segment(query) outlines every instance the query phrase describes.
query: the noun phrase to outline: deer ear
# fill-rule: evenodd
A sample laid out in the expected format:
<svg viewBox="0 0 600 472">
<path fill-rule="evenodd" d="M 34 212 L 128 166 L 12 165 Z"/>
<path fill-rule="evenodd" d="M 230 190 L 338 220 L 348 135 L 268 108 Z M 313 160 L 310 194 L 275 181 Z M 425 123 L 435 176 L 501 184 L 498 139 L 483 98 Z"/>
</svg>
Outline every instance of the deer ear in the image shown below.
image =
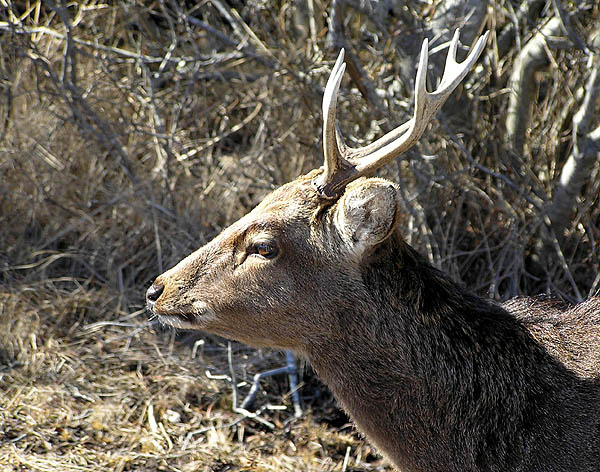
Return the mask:
<svg viewBox="0 0 600 472">
<path fill-rule="evenodd" d="M 397 188 L 390 182 L 382 179 L 360 179 L 348 185 L 345 192 L 336 205 L 334 223 L 343 239 L 354 253 L 361 255 L 366 251 L 380 243 L 389 237 L 396 225 L 399 211 Z"/>
</svg>

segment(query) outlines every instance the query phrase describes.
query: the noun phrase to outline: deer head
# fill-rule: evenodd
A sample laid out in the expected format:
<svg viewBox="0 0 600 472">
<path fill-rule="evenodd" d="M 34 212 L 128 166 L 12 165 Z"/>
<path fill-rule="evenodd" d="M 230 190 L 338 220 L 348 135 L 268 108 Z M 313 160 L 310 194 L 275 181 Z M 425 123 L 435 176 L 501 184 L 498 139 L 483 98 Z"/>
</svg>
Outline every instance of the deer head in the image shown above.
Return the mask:
<svg viewBox="0 0 600 472">
<path fill-rule="evenodd" d="M 147 302 L 150 309 L 162 322 L 178 327 L 200 329 L 257 346 L 269 346 L 302 352 L 308 350 L 307 343 L 331 342 L 332 314 L 339 313 L 349 303 L 364 303 L 368 300 L 361 273 L 371 254 L 394 233 L 399 211 L 398 193 L 395 185 L 386 180 L 366 177 L 413 146 L 424 132 L 428 123 L 477 60 L 486 42 L 487 33 L 480 38 L 464 62 L 455 62 L 459 34 L 457 30 L 451 42 L 441 83 L 435 92 L 426 92 L 426 77 L 428 58 L 428 41 L 423 42 L 415 84 L 415 105 L 412 119 L 367 146 L 360 148 L 347 148 L 336 124 L 336 101 L 345 65 L 341 51 L 325 89 L 323 101 L 323 142 L 324 166 L 296 179 L 271 193 L 251 212 L 225 230 L 213 240 L 158 277 L 147 291 Z"/>
</svg>

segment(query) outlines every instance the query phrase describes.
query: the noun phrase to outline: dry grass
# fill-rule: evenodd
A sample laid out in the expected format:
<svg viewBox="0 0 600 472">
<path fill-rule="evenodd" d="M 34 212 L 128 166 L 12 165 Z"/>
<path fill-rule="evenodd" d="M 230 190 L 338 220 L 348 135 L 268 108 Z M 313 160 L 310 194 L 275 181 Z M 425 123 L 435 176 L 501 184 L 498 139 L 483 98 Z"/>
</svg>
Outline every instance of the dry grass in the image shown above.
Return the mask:
<svg viewBox="0 0 600 472">
<path fill-rule="evenodd" d="M 71 290 L 39 285 L 17 292 L 3 292 L 0 296 L 1 368 L 0 375 L 0 419 L 2 426 L 0 461 L 3 470 L 69 471 L 128 470 L 227 470 L 292 471 L 341 470 L 347 452 L 350 458 L 348 470 L 375 470 L 380 461 L 369 447 L 353 433 L 349 424 L 334 428 L 328 421 L 340 421 L 330 399 L 315 402 L 315 414 L 310 407 L 303 418 L 295 420 L 284 387 L 275 379 L 267 382 L 259 403 L 285 407 L 266 411 L 262 415 L 276 426 L 271 429 L 252 419 L 245 419 L 231 411 L 231 386 L 227 381 L 208 378 L 203 372 L 209 368 L 215 375 L 228 372 L 224 342 L 210 339 L 193 353 L 189 346 L 169 336 L 156 336 L 139 312 L 129 313 L 119 311 L 118 301 L 104 291 L 77 289 Z M 242 346 L 234 346 L 238 379 L 247 379 L 252 373 L 281 361 L 276 353 L 256 353 Z M 101 322 L 89 323 L 93 318 L 102 318 Z M 248 391 L 242 381 L 240 391 Z"/>
<path fill-rule="evenodd" d="M 320 95 L 334 55 L 325 49 L 327 2 L 314 0 L 316 30 L 303 30 L 291 2 L 232 2 L 244 21 L 230 21 L 211 3 L 129 1 L 113 6 L 93 1 L 71 3 L 67 11 L 72 30 L 71 40 L 62 17 L 45 2 L 13 2 L 9 9 L 0 8 L 0 131 L 0 469 L 5 470 L 289 470 L 384 471 L 390 469 L 355 432 L 308 368 L 304 376 L 305 417 L 294 419 L 285 380 L 267 379 L 260 403 L 286 406 L 261 413 L 275 428 L 233 413 L 231 383 L 206 377 L 205 371 L 228 375 L 227 342 L 207 336 L 194 352 L 191 337 L 153 331 L 143 310 L 143 292 L 155 276 L 249 210 L 271 189 L 320 164 Z M 437 160 L 408 159 L 380 172 L 401 184 L 407 207 L 402 223 L 408 240 L 454 277 L 480 293 L 503 299 L 516 294 L 548 292 L 570 300 L 599 290 L 600 220 L 598 165 L 580 199 L 562 246 L 562 260 L 554 252 L 541 272 L 532 273 L 531 256 L 539 239 L 540 208 L 551 199 L 552 188 L 570 147 L 570 121 L 580 101 L 579 91 L 587 76 L 585 54 L 572 48 L 556 53 L 553 67 L 543 72 L 522 163 L 508 156 L 502 142 L 507 96 L 504 88 L 515 54 L 514 48 L 490 68 L 477 68 L 462 92 L 467 113 L 447 112 L 431 128 L 417 150 Z M 397 43 L 403 15 L 388 17 L 389 35 L 375 42 L 374 24 L 366 15 L 350 11 L 345 30 L 375 88 L 383 92 L 387 116 L 381 122 L 350 80 L 344 80 L 339 116 L 351 143 L 358 143 L 405 119 L 410 111 L 410 86 L 397 80 Z M 281 354 L 234 345 L 234 364 L 242 394 L 253 374 L 282 363 Z M 488 25 L 500 31 L 511 19 L 504 1 L 493 2 Z M 599 18 L 599 8 L 593 1 L 579 18 L 584 35 Z M 230 44 L 193 20 L 204 21 L 234 42 Z M 427 2 L 415 2 L 414 14 L 427 15 Z M 486 168 L 475 167 L 470 155 Z"/>
</svg>

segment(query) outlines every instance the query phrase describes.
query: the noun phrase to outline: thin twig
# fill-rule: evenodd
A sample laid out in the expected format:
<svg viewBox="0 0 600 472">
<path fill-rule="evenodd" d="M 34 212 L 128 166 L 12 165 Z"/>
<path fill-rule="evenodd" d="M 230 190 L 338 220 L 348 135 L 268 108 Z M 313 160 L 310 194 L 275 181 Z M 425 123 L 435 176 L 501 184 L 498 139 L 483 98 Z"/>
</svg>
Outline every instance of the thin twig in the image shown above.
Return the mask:
<svg viewBox="0 0 600 472">
<path fill-rule="evenodd" d="M 485 166 L 476 161 L 461 141 L 447 126 L 442 124 L 443 128 L 456 146 L 471 163 L 477 169 L 491 176 L 504 182 L 508 186 L 520 195 L 537 210 L 540 211 L 543 206 L 535 201 L 508 177 Z"/>
<path fill-rule="evenodd" d="M 582 50 L 587 54 L 590 54 L 591 52 L 589 48 L 585 42 L 574 29 L 571 24 L 571 17 L 564 9 L 562 5 L 560 0 L 552 0 L 552 4 L 556 13 L 560 20 L 562 26 L 567 35 L 576 47 Z"/>
</svg>

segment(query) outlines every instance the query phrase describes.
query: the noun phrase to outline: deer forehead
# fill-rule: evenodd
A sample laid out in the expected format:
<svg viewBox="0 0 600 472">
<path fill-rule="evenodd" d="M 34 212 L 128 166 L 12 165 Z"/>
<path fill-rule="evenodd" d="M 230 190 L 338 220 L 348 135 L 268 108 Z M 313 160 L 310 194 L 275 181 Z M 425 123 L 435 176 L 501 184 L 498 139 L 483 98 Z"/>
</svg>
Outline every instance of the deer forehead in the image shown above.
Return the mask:
<svg viewBox="0 0 600 472">
<path fill-rule="evenodd" d="M 230 237 L 241 234 L 248 235 L 259 233 L 278 233 L 291 226 L 302 226 L 306 227 L 311 218 L 322 202 L 322 200 L 311 185 L 311 173 L 284 185 L 267 195 L 258 206 L 223 232 Z"/>
<path fill-rule="evenodd" d="M 244 246 L 263 239 L 272 239 L 292 244 L 297 238 L 306 239 L 311 231 L 310 221 L 320 199 L 310 184 L 310 180 L 304 176 L 277 189 L 265 197 L 262 202 L 249 213 L 225 229 L 211 241 L 187 257 L 184 261 L 204 264 L 214 262 L 219 258 L 238 250 L 243 250 Z"/>
</svg>

